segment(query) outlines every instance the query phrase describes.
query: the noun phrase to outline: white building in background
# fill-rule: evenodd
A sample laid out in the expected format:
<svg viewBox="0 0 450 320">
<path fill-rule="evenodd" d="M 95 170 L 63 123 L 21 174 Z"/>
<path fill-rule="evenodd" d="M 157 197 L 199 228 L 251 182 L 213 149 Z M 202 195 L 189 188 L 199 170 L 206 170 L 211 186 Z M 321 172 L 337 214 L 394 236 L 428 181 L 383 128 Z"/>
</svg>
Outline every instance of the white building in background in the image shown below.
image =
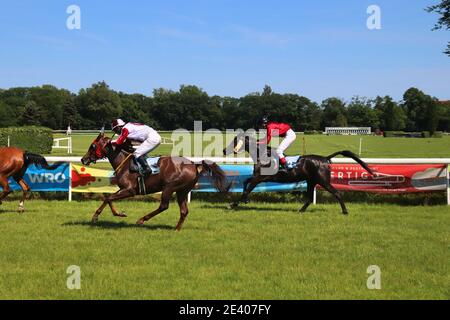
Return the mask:
<svg viewBox="0 0 450 320">
<path fill-rule="evenodd" d="M 372 134 L 371 129 L 371 127 L 326 127 L 325 130 L 325 134 L 330 135 L 370 135 Z"/>
</svg>

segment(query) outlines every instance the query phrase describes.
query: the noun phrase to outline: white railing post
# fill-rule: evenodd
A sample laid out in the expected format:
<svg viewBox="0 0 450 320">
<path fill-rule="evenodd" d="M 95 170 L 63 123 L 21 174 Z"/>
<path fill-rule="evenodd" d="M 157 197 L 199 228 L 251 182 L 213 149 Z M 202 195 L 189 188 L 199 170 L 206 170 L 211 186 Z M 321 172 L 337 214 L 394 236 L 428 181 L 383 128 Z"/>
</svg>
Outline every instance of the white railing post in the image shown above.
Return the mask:
<svg viewBox="0 0 450 320">
<path fill-rule="evenodd" d="M 448 169 L 448 166 L 447 169 L 447 179 L 446 183 L 447 187 L 447 205 L 450 205 L 450 173 Z"/>
<path fill-rule="evenodd" d="M 67 152 L 68 154 L 72 154 L 72 138 L 70 137 L 66 138 L 61 138 L 53 139 L 53 144 L 52 149 L 67 149 Z M 63 141 L 67 141 L 67 146 L 61 146 L 61 142 Z"/>
<path fill-rule="evenodd" d="M 362 150 L 362 138 L 360 138 L 359 151 L 359 156 L 361 156 Z"/>
</svg>

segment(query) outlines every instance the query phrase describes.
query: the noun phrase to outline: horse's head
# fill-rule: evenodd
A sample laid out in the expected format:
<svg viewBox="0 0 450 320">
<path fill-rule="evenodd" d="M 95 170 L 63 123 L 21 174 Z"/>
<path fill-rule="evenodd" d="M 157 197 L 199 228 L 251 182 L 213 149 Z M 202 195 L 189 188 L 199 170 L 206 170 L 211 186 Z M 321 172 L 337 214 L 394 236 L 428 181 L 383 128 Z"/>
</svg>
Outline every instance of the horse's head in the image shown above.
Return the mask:
<svg viewBox="0 0 450 320">
<path fill-rule="evenodd" d="M 235 154 L 239 154 L 247 150 L 248 143 L 249 137 L 242 133 L 239 133 L 233 140 L 230 144 L 230 145 L 223 149 L 223 153 L 226 157 L 226 155 Z"/>
<path fill-rule="evenodd" d="M 109 151 L 109 148 L 113 148 L 112 147 L 110 143 L 111 139 L 110 138 L 105 136 L 104 133 L 100 133 L 98 137 L 92 142 L 86 154 L 82 157 L 81 162 L 82 164 L 87 166 L 91 164 L 92 163 L 96 163 L 96 161 L 102 159 L 106 158 Z"/>
</svg>

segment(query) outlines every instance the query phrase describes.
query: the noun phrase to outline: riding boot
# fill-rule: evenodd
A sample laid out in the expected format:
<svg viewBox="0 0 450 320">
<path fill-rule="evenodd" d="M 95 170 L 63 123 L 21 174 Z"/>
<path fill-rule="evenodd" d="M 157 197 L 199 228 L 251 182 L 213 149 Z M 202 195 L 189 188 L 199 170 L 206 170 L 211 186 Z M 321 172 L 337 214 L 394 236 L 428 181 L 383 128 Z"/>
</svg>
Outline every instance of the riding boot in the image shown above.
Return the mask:
<svg viewBox="0 0 450 320">
<path fill-rule="evenodd" d="M 288 167 L 287 162 L 285 158 L 280 158 L 279 161 L 279 171 L 287 172 L 288 171 Z"/>
<path fill-rule="evenodd" d="M 145 156 L 141 156 L 137 158 L 136 159 L 137 163 L 138 162 L 142 169 L 142 172 L 143 176 L 146 176 L 151 174 L 152 173 L 152 169 L 149 166 L 145 158 Z"/>
</svg>

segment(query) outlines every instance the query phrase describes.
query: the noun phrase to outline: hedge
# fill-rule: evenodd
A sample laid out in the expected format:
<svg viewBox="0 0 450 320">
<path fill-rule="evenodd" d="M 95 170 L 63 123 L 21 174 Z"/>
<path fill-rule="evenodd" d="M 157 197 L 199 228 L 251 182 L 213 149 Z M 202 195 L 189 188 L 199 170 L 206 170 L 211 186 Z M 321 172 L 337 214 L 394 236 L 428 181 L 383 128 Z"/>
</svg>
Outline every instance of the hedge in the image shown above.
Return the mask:
<svg viewBox="0 0 450 320">
<path fill-rule="evenodd" d="M 394 131 L 385 131 L 384 133 L 384 137 L 396 137 L 417 138 L 442 138 L 444 133 L 440 132 L 435 132 L 432 136 L 429 131 L 418 132 L 414 132 Z"/>
<path fill-rule="evenodd" d="M 318 134 L 322 135 L 323 133 L 323 131 L 311 130 L 307 131 L 306 132 L 305 130 L 304 135 L 320 135 Z"/>
<path fill-rule="evenodd" d="M 51 153 L 53 141 L 52 129 L 44 127 L 29 126 L 27 127 L 14 127 L 0 128 L 0 147 L 4 147 L 8 145 L 8 135 L 10 138 L 10 146 L 14 146 L 33 153 L 43 154 L 47 154 Z"/>
</svg>

